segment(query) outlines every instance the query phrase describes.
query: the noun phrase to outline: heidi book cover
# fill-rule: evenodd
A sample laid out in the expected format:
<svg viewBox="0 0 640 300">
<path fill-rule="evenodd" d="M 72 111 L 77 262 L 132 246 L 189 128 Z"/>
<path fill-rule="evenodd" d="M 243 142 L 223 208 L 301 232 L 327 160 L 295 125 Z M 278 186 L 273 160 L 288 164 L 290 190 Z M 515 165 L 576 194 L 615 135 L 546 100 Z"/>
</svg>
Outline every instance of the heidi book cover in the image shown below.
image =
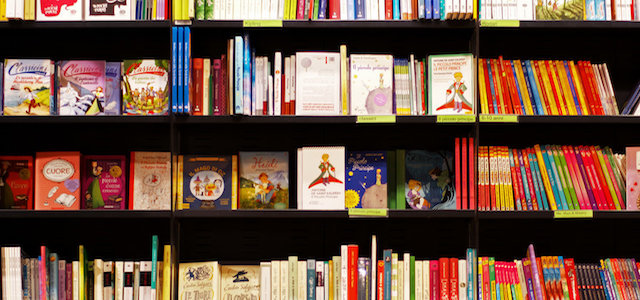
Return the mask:
<svg viewBox="0 0 640 300">
<path fill-rule="evenodd" d="M 345 203 L 346 208 L 387 208 L 387 175 L 386 152 L 382 151 L 364 151 L 362 152 L 348 152 L 346 164 Z"/>
<path fill-rule="evenodd" d="M 60 62 L 58 70 L 58 103 L 59 107 L 58 111 L 60 115 L 100 115 L 104 114 L 105 100 L 105 61 L 74 60 Z"/>
<path fill-rule="evenodd" d="M 80 208 L 80 152 L 37 152 L 35 162 L 35 210 L 52 210 L 67 209 L 76 210 Z"/>
<path fill-rule="evenodd" d="M 288 152 L 239 152 L 239 170 L 240 174 L 239 183 L 240 187 L 239 192 L 239 209 L 289 209 L 289 161 Z"/>
<path fill-rule="evenodd" d="M 123 113 L 127 115 L 164 115 L 168 114 L 168 80 L 169 60 L 162 60 L 146 59 L 144 60 L 125 60 L 122 64 L 123 78 L 122 76 L 123 86 L 122 95 L 123 109 Z"/>
<path fill-rule="evenodd" d="M 298 150 L 298 166 L 302 169 L 298 173 L 298 209 L 321 210 L 337 210 L 345 208 L 345 147 L 305 147 Z"/>
<path fill-rule="evenodd" d="M 452 55 L 448 54 L 446 55 L 430 55 L 429 58 L 429 111 L 433 115 L 474 114 L 474 90 L 475 84 L 473 68 L 473 58 L 472 54 L 464 54 Z"/>
<path fill-rule="evenodd" d="M 41 59 L 5 59 L 4 78 L 4 88 L 3 107 L 4 115 L 50 115 L 52 110 L 51 108 L 52 100 L 52 89 L 53 83 L 52 76 L 54 67 L 51 60 Z"/>
<path fill-rule="evenodd" d="M 129 189 L 129 209 L 136 210 L 171 210 L 171 152 L 131 152 L 130 158 Z"/>
<path fill-rule="evenodd" d="M 182 186 L 183 196 L 178 204 L 178 209 L 204 209 L 231 210 L 237 196 L 237 158 L 235 155 L 217 156 L 206 156 L 186 155 L 179 158 L 182 163 Z"/>
<path fill-rule="evenodd" d="M 405 195 L 407 204 L 410 208 L 415 209 L 433 210 L 438 209 L 456 209 L 456 192 L 454 185 L 453 153 L 450 151 L 436 151 L 410 150 L 406 152 L 405 161 Z"/>
<path fill-rule="evenodd" d="M 82 202 L 81 207 L 84 209 L 125 209 L 126 189 L 125 156 L 93 155 L 95 156 L 83 156 L 82 161 Z"/>
<path fill-rule="evenodd" d="M 0 156 L 0 209 L 33 209 L 33 157 L 29 156 Z"/>
</svg>

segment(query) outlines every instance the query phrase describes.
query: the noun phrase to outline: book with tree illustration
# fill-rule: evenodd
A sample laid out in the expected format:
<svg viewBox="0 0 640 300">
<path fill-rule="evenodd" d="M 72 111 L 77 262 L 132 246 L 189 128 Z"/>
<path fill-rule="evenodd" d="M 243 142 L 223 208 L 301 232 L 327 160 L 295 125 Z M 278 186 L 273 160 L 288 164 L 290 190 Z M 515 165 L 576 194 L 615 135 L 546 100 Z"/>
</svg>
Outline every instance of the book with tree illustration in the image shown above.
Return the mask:
<svg viewBox="0 0 640 300">
<path fill-rule="evenodd" d="M 288 173 L 289 169 L 288 152 L 239 152 L 239 190 L 238 209 L 285 209 L 289 208 L 289 178 Z"/>
<path fill-rule="evenodd" d="M 169 60 L 162 60 L 147 59 L 145 60 L 125 60 L 122 65 L 123 75 L 123 113 L 126 115 L 167 115 L 169 106 L 168 89 L 168 82 Z"/>
</svg>

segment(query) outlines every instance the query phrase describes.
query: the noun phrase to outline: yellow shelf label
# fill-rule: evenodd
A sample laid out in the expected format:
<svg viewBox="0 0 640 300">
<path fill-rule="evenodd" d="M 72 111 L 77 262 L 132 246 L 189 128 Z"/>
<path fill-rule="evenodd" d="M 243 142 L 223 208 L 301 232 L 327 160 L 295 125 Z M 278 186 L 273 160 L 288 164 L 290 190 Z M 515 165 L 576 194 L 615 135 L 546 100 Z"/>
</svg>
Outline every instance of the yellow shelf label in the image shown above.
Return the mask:
<svg viewBox="0 0 640 300">
<path fill-rule="evenodd" d="M 388 217 L 388 209 L 376 209 L 356 208 L 349 208 L 348 213 L 349 217 Z"/>
<path fill-rule="evenodd" d="M 396 123 L 396 116 L 394 115 L 369 115 L 367 116 L 357 116 L 356 124 L 357 123 Z"/>
<path fill-rule="evenodd" d="M 480 26 L 483 27 L 519 27 L 520 25 L 520 21 L 518 20 L 481 20 Z"/>
<path fill-rule="evenodd" d="M 437 115 L 437 119 L 436 122 L 439 123 L 472 123 L 476 121 L 475 115 Z"/>
<path fill-rule="evenodd" d="M 243 23 L 243 27 L 283 27 L 283 23 L 282 20 L 244 20 Z"/>
<path fill-rule="evenodd" d="M 518 115 L 499 115 L 487 114 L 483 114 L 479 116 L 479 121 L 482 122 L 489 122 L 508 123 L 517 123 L 518 121 Z"/>
<path fill-rule="evenodd" d="M 593 211 L 591 210 L 557 210 L 559 211 L 554 211 L 554 218 L 593 218 Z"/>
</svg>

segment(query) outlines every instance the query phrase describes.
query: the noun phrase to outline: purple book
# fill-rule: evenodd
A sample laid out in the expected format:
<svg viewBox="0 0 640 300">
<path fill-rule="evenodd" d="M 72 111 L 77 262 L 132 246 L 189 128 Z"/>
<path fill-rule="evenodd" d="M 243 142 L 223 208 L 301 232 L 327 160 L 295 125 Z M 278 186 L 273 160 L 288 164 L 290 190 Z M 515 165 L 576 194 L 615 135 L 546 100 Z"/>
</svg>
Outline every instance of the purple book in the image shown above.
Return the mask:
<svg viewBox="0 0 640 300">
<path fill-rule="evenodd" d="M 533 283 L 536 299 L 543 299 L 542 289 L 540 281 L 538 266 L 537 266 L 535 253 L 534 248 L 532 244 L 530 244 L 527 251 L 528 256 L 531 263 L 531 274 L 533 278 Z"/>
<path fill-rule="evenodd" d="M 105 71 L 106 65 L 105 61 L 76 60 L 60 62 L 58 73 L 58 109 L 59 115 L 103 115 L 105 102 Z"/>
<path fill-rule="evenodd" d="M 58 300 L 66 300 L 66 281 L 65 283 L 66 275 L 66 261 L 64 260 L 59 260 L 58 263 Z"/>
<path fill-rule="evenodd" d="M 576 161 L 582 177 L 582 179 L 585 185 L 585 189 L 586 189 L 591 207 L 592 210 L 597 210 L 599 209 L 592 189 L 588 179 L 584 164 L 582 160 L 582 158 L 579 152 L 580 151 L 575 151 L 572 149 L 570 149 L 570 153 L 575 153 Z"/>
<path fill-rule="evenodd" d="M 104 155 L 96 155 L 92 156 L 84 156 L 82 159 L 82 196 L 81 209 L 125 209 L 126 191 L 125 156 L 119 155 L 110 156 Z"/>
<path fill-rule="evenodd" d="M 105 98 L 104 115 L 121 115 L 122 111 L 121 112 L 122 103 L 121 99 L 122 95 L 121 90 L 121 62 L 106 62 L 105 76 L 106 74 L 105 83 L 106 86 L 105 91 Z"/>
<path fill-rule="evenodd" d="M 532 278 L 531 275 L 531 263 L 529 259 L 530 258 L 523 258 L 522 261 L 523 271 L 526 285 L 528 293 L 528 299 L 532 299 L 531 300 L 535 299 L 535 297 Z"/>
<path fill-rule="evenodd" d="M 68 263 L 67 265 L 66 263 L 66 272 L 65 285 L 66 299 L 68 300 L 72 300 L 73 298 L 73 284 L 72 282 L 73 278 L 72 267 L 72 263 Z"/>
</svg>

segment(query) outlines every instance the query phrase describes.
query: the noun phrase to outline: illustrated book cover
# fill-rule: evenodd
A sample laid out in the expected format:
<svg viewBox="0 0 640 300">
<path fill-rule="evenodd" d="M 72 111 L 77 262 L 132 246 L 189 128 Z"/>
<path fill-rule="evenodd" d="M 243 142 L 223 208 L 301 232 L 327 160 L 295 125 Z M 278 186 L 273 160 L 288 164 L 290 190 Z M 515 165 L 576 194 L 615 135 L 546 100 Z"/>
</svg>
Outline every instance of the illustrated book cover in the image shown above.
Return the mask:
<svg viewBox="0 0 640 300">
<path fill-rule="evenodd" d="M 80 21 L 83 19 L 82 0 L 37 0 L 36 15 L 36 21 Z"/>
<path fill-rule="evenodd" d="M 70 61 L 61 61 L 58 68 L 58 104 L 59 106 L 58 111 L 60 115 L 100 115 L 104 114 L 105 100 L 105 69 L 106 65 L 105 61 L 75 60 Z"/>
<path fill-rule="evenodd" d="M 105 90 L 105 102 L 104 115 L 121 115 L 122 100 L 121 87 L 121 62 L 106 62 L 105 75 L 106 75 L 105 82 L 106 87 Z"/>
<path fill-rule="evenodd" d="M 448 54 L 446 55 L 430 55 L 428 68 L 429 72 L 429 113 L 433 115 L 474 114 L 474 88 L 475 84 L 474 73 L 474 60 L 472 54 Z"/>
<path fill-rule="evenodd" d="M 169 107 L 168 88 L 168 82 L 169 60 L 160 60 L 146 59 L 144 60 L 125 60 L 122 64 L 123 78 L 122 76 L 123 86 L 122 95 L 123 109 L 123 113 L 127 115 L 167 115 Z"/>
<path fill-rule="evenodd" d="M 35 160 L 35 210 L 75 210 L 80 209 L 80 152 L 37 152 Z"/>
<path fill-rule="evenodd" d="M 50 115 L 52 103 L 52 92 L 53 82 L 52 77 L 54 66 L 51 60 L 41 59 L 7 59 L 5 62 L 4 74 L 3 109 L 4 115 Z"/>
<path fill-rule="evenodd" d="M 295 109 L 296 115 L 338 115 L 341 113 L 340 62 L 340 54 L 329 52 L 298 52 L 295 57 L 296 61 L 295 76 Z"/>
<path fill-rule="evenodd" d="M 236 155 L 210 156 L 185 155 L 179 158 L 183 164 L 181 168 L 183 171 L 181 184 L 183 193 L 178 209 L 202 209 L 231 210 L 234 202 L 237 196 L 237 159 Z"/>
<path fill-rule="evenodd" d="M 393 56 L 389 55 L 362 55 L 354 54 L 350 56 L 350 105 L 351 103 L 350 111 L 352 115 L 393 115 Z"/>
<path fill-rule="evenodd" d="M 117 21 L 130 20 L 131 18 L 132 0 L 84 0 L 84 18 L 89 21 L 93 20 L 108 21 Z"/>
<path fill-rule="evenodd" d="M 640 206 L 640 147 L 626 147 L 626 189 L 627 210 L 637 210 Z"/>
<path fill-rule="evenodd" d="M 346 208 L 387 208 L 387 176 L 386 151 L 364 151 L 354 152 L 348 151 L 346 160 L 345 204 Z"/>
<path fill-rule="evenodd" d="M 454 157 L 452 151 L 439 151 L 407 150 L 405 157 L 405 197 L 408 207 L 415 209 L 431 210 L 442 209 L 456 209 L 456 191 L 454 185 Z"/>
<path fill-rule="evenodd" d="M 583 20 L 583 16 L 585 12 L 585 1 L 575 0 L 550 0 L 552 1 L 537 0 L 535 7 L 535 20 Z M 598 3 L 602 3 L 602 7 L 598 7 L 601 5 L 595 5 L 596 1 L 586 1 L 587 4 L 591 3 L 592 7 L 586 13 L 592 12 L 593 16 L 587 16 L 587 19 L 591 19 L 595 20 L 595 15 L 600 15 L 604 16 L 604 1 L 597 1 Z M 600 13 L 596 12 L 600 11 Z"/>
<path fill-rule="evenodd" d="M 33 188 L 34 182 L 33 173 L 34 169 L 33 164 L 33 157 L 29 156 L 0 156 L 0 209 L 33 209 Z"/>
<path fill-rule="evenodd" d="M 178 299 L 200 299 L 221 300 L 220 296 L 220 270 L 218 262 L 213 261 L 209 262 L 179 263 L 178 292 Z"/>
<path fill-rule="evenodd" d="M 221 299 L 260 299 L 260 265 L 225 265 L 220 267 L 221 274 L 220 279 Z"/>
<path fill-rule="evenodd" d="M 239 152 L 239 198 L 238 209 L 289 209 L 289 159 L 288 152 Z"/>
<path fill-rule="evenodd" d="M 301 169 L 298 174 L 298 190 L 300 194 L 298 198 L 298 209 L 313 210 L 337 210 L 345 208 L 345 147 L 304 147 L 299 150 L 298 165 Z"/>
<path fill-rule="evenodd" d="M 171 152 L 131 152 L 130 157 L 129 190 L 129 209 L 134 210 L 171 210 Z"/>
<path fill-rule="evenodd" d="M 82 170 L 81 174 L 82 178 L 82 198 L 81 209 L 125 209 L 126 195 L 126 173 L 125 164 L 126 158 L 122 155 L 92 155 L 92 156 L 82 156 Z"/>
</svg>

